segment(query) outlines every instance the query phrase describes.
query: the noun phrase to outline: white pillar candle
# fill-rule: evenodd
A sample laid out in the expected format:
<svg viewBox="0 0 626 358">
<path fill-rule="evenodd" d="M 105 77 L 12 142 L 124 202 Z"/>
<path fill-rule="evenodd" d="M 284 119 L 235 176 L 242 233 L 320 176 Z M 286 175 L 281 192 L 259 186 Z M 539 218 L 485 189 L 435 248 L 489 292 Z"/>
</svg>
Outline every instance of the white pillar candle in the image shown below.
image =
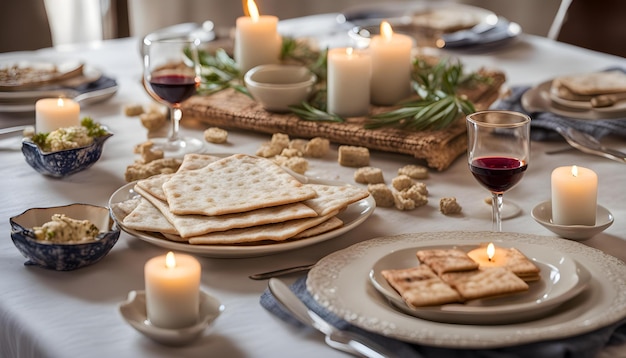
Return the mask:
<svg viewBox="0 0 626 358">
<path fill-rule="evenodd" d="M 41 133 L 48 133 L 60 128 L 76 126 L 80 125 L 80 107 L 78 103 L 73 100 L 65 98 L 49 98 L 45 99 L 41 99 L 36 102 L 35 108 L 36 132 Z"/>
<path fill-rule="evenodd" d="M 566 225 L 587 225 L 591 226 L 595 225 L 596 219 L 597 195 L 597 183 L 598 181 L 596 173 L 589 169 L 575 166 L 568 166 L 554 169 L 551 176 L 551 190 L 552 220 L 555 224 Z"/>
<path fill-rule="evenodd" d="M 277 30 L 278 17 L 266 15 L 260 16 L 257 8 L 253 0 L 248 0 L 247 4 L 250 15 L 237 18 L 236 23 L 234 58 L 240 69 L 242 74 L 259 65 L 266 64 L 274 64 L 280 62 L 280 55 L 282 39 Z"/>
<path fill-rule="evenodd" d="M 172 251 L 166 255 L 155 257 L 149 260 L 144 266 L 147 317 L 151 323 L 157 327 L 175 329 L 187 327 L 197 323 L 199 312 L 199 291 L 201 267 L 198 261 L 192 256 L 181 254 L 174 255 Z"/>
<path fill-rule="evenodd" d="M 410 96 L 411 88 L 411 52 L 413 41 L 409 36 L 398 34 L 394 34 L 390 25 L 385 20 L 381 24 L 381 35 L 374 36 L 371 40 L 369 47 L 372 59 L 371 100 L 373 104 L 380 105 L 392 105 Z"/>
<path fill-rule="evenodd" d="M 342 117 L 351 117 L 367 115 L 369 111 L 370 103 L 370 88 L 371 60 L 369 55 L 365 53 L 353 50 L 352 48 L 336 48 L 328 51 L 327 66 L 327 111 Z"/>
</svg>

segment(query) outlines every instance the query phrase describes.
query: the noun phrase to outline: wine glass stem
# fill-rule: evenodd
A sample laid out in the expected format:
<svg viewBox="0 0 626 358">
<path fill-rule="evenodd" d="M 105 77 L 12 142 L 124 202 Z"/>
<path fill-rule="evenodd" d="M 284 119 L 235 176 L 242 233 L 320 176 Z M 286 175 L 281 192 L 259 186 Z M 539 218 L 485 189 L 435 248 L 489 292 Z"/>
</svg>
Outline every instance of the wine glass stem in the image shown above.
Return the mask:
<svg viewBox="0 0 626 358">
<path fill-rule="evenodd" d="M 170 143 L 176 143 L 179 139 L 179 135 L 180 121 L 182 117 L 182 110 L 176 106 L 171 106 L 170 109 L 170 115 L 171 127 L 170 134 L 168 139 Z"/>
<path fill-rule="evenodd" d="M 503 203 L 503 195 L 500 193 L 492 193 L 492 197 L 493 225 L 493 231 L 498 232 L 502 232 L 502 224 L 501 215 Z"/>
</svg>

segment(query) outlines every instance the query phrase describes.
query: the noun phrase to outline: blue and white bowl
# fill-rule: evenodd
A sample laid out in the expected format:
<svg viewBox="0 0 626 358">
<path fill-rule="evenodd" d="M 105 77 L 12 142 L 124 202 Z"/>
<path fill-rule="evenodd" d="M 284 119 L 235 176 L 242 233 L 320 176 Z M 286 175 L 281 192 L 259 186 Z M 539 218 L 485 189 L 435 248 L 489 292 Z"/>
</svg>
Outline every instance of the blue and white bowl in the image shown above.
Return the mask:
<svg viewBox="0 0 626 358">
<path fill-rule="evenodd" d="M 27 258 L 25 265 L 34 265 L 45 268 L 60 271 L 70 271 L 94 264 L 106 256 L 118 240 L 120 235 L 120 229 L 110 217 L 108 208 L 86 204 L 72 204 L 65 206 L 42 208 L 33 208 L 10 218 L 11 236 L 14 244 L 23 256 Z M 40 226 L 51 220 L 52 214 L 64 214 L 73 219 L 88 220 L 100 229 L 100 234 L 92 241 L 77 243 L 53 243 L 36 240 L 32 227 Z"/>
<path fill-rule="evenodd" d="M 112 136 L 112 133 L 107 133 L 106 135 L 95 137 L 93 143 L 87 146 L 77 148 L 51 152 L 43 152 L 31 139 L 24 139 L 22 142 L 22 151 L 28 164 L 38 172 L 42 174 L 58 178 L 67 176 L 84 170 L 90 167 L 99 160 L 102 153 L 104 142 Z"/>
</svg>

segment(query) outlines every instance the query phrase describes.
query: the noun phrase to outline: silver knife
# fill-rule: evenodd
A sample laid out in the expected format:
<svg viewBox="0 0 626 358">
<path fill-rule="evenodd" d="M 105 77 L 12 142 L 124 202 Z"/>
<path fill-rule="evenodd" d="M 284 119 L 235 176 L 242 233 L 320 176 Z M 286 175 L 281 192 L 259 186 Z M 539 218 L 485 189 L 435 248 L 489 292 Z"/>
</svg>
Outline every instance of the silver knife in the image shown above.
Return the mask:
<svg viewBox="0 0 626 358">
<path fill-rule="evenodd" d="M 321 317 L 311 310 L 294 294 L 284 282 L 276 278 L 270 278 L 268 285 L 270 291 L 273 295 L 297 320 L 322 332 L 326 337 L 326 342 L 332 347 L 359 356 L 371 358 L 375 358 L 392 357 L 393 355 L 378 344 L 364 337 L 351 332 L 340 330 L 328 323 Z"/>
</svg>

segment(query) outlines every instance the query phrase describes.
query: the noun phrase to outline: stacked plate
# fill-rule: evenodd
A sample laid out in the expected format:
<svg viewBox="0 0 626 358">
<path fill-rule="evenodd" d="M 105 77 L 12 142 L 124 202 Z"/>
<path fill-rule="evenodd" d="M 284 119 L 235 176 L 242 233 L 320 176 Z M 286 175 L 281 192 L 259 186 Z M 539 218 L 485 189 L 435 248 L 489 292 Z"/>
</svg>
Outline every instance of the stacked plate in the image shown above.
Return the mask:
<svg viewBox="0 0 626 358">
<path fill-rule="evenodd" d="M 626 316 L 626 283 L 621 279 L 626 273 L 626 268 L 621 261 L 600 251 L 570 240 L 522 234 L 481 232 L 431 232 L 379 238 L 359 243 L 321 259 L 307 275 L 307 289 L 315 299 L 336 315 L 365 330 L 408 342 L 451 348 L 495 348 L 580 335 L 617 322 Z M 380 274 L 380 270 L 409 268 L 417 265 L 416 252 L 421 249 L 450 248 L 469 250 L 486 242 L 492 242 L 500 247 L 515 247 L 540 268 L 541 280 L 529 283 L 530 288 L 527 292 L 488 299 L 480 299 L 464 303 L 418 308 L 408 307 Z"/>
<path fill-rule="evenodd" d="M 104 75 L 97 69 L 76 60 L 49 60 L 22 58 L 0 60 L 0 112 L 27 112 L 34 111 L 36 101 L 41 98 L 58 97 L 72 98 L 82 104 L 95 102 L 107 99 L 116 93 L 118 87 L 115 80 Z"/>
</svg>

